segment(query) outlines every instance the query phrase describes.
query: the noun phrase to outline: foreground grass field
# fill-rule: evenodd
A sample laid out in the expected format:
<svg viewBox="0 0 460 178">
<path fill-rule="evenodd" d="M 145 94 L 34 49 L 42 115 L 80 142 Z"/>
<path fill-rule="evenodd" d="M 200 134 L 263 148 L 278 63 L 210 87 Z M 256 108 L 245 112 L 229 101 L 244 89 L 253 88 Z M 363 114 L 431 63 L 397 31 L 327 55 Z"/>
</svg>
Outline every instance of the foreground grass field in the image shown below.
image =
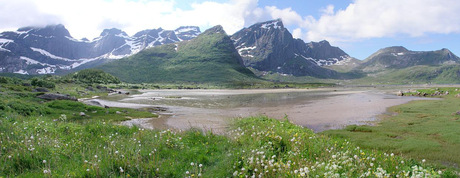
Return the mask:
<svg viewBox="0 0 460 178">
<path fill-rule="evenodd" d="M 118 126 L 118 122 L 131 118 L 148 118 L 157 116 L 149 112 L 122 108 L 105 108 L 85 105 L 76 101 L 46 101 L 35 97 L 44 93 L 31 91 L 36 87 L 20 84 L 27 81 L 14 81 L 7 79 L 0 84 L 0 177 L 314 177 L 426 177 L 455 176 L 454 172 L 438 167 L 433 167 L 426 162 L 400 157 L 391 152 L 382 152 L 362 148 L 344 139 L 315 134 L 310 130 L 294 125 L 287 120 L 279 121 L 262 116 L 236 119 L 226 135 L 217 135 L 196 130 L 181 131 L 175 130 L 146 130 L 135 127 Z M 61 92 L 78 90 L 74 95 L 84 97 L 96 94 L 88 91 L 80 92 L 82 89 L 75 85 L 54 86 L 52 90 Z M 77 87 L 72 90 L 67 87 Z"/>
<path fill-rule="evenodd" d="M 343 130 L 335 130 L 325 131 L 326 134 L 348 139 L 361 147 L 369 149 L 376 149 L 395 153 L 399 155 L 403 155 L 408 158 L 412 158 L 450 167 L 459 168 L 460 160 L 460 128 L 460 113 L 456 112 L 460 110 L 460 98 L 454 96 L 460 92 L 454 88 L 441 88 L 435 89 L 418 90 L 421 94 L 426 93 L 430 96 L 438 91 L 441 93 L 449 92 L 449 95 L 437 96 L 432 96 L 442 98 L 442 100 L 419 101 L 413 101 L 407 104 L 393 107 L 388 110 L 392 113 L 396 113 L 396 115 L 391 114 L 382 118 L 377 126 L 349 126 Z"/>
</svg>

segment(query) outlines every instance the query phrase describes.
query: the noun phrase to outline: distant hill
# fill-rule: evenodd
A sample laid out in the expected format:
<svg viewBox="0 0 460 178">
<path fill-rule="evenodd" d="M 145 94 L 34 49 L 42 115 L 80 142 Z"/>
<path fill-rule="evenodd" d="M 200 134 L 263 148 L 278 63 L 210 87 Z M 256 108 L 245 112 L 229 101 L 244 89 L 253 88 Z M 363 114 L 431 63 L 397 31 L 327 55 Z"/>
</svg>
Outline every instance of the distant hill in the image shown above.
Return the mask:
<svg viewBox="0 0 460 178">
<path fill-rule="evenodd" d="M 262 80 L 258 78 L 249 70 L 243 66 L 243 62 L 235 48 L 232 41 L 222 28 L 221 26 L 215 26 L 189 41 L 185 41 L 173 44 L 164 45 L 144 50 L 132 56 L 108 63 L 99 68 L 118 77 L 123 81 L 135 83 L 216 83 L 235 84 L 242 83 L 261 82 Z"/>
<path fill-rule="evenodd" d="M 443 49 L 434 51 L 412 51 L 400 46 L 395 46 L 381 49 L 367 58 L 359 65 L 353 69 L 353 72 L 360 72 L 366 77 L 357 79 L 355 82 L 362 83 L 399 84 L 410 84 L 415 83 L 419 84 L 424 83 L 460 83 L 460 58 L 447 49 Z"/>
<path fill-rule="evenodd" d="M 430 66 L 437 65 L 444 65 L 457 64 L 460 62 L 460 58 L 447 49 L 443 49 L 435 51 L 411 51 L 401 46 L 395 46 L 382 49 L 373 54 L 364 60 L 363 62 L 357 69 L 361 70 L 368 73 L 381 71 L 387 69 L 401 69 L 415 66 L 420 65 L 426 65 Z"/>
</svg>

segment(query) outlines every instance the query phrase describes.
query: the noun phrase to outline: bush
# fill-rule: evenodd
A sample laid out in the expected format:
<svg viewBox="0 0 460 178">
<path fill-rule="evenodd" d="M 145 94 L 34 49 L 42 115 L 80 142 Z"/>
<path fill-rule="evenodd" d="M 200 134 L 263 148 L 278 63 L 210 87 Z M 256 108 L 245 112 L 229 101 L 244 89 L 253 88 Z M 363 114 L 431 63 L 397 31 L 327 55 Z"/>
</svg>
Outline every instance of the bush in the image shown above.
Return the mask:
<svg viewBox="0 0 460 178">
<path fill-rule="evenodd" d="M 36 78 L 32 78 L 31 81 L 31 85 L 34 86 L 40 87 L 51 88 L 55 88 L 55 83 L 50 81 L 47 81 L 42 79 Z"/>
<path fill-rule="evenodd" d="M 74 81 L 86 84 L 112 84 L 110 83 L 116 84 L 121 83 L 119 79 L 101 70 L 97 69 L 86 69 L 77 72 L 73 74 L 69 74 Z"/>
</svg>

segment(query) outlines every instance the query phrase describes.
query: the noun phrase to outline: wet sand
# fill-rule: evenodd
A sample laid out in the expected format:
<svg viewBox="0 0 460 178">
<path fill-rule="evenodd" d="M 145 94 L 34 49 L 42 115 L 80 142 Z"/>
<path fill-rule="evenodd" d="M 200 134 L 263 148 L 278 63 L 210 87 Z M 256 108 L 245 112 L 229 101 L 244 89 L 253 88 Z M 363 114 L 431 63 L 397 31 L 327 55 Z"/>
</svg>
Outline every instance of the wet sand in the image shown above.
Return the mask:
<svg viewBox="0 0 460 178">
<path fill-rule="evenodd" d="M 428 98 L 410 97 L 399 97 L 387 92 L 395 92 L 399 90 L 384 91 L 376 89 L 317 89 L 313 90 L 299 89 L 274 89 L 272 90 L 155 90 L 141 91 L 143 94 L 128 96 L 112 102 L 110 96 L 105 98 L 92 100 L 111 107 L 127 107 L 132 108 L 155 107 L 166 107 L 167 111 L 158 113 L 162 117 L 156 118 L 135 119 L 121 123 L 127 125 L 138 125 L 144 128 L 151 129 L 155 128 L 159 129 L 168 128 L 182 129 L 197 128 L 218 133 L 224 132 L 232 118 L 265 115 L 278 119 L 283 119 L 286 115 L 291 122 L 312 129 L 317 132 L 332 129 L 337 129 L 352 124 L 369 124 L 376 119 L 378 115 L 385 113 L 388 107 L 403 104 L 413 100 L 420 100 Z"/>
</svg>

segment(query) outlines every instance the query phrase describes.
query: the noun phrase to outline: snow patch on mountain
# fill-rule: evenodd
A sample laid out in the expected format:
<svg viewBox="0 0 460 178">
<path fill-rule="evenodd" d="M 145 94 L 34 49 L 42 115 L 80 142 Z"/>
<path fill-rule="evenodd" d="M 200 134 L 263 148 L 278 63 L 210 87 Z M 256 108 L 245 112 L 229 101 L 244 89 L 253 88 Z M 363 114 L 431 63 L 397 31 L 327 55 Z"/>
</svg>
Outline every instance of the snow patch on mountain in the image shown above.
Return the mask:
<svg viewBox="0 0 460 178">
<path fill-rule="evenodd" d="M 55 59 L 67 61 L 76 61 L 71 59 L 70 59 L 62 57 L 61 57 L 54 55 L 47 51 L 42 49 L 31 47 L 30 48 L 30 49 L 36 52 L 38 52 L 45 56 L 47 56 L 53 59 Z"/>
</svg>

